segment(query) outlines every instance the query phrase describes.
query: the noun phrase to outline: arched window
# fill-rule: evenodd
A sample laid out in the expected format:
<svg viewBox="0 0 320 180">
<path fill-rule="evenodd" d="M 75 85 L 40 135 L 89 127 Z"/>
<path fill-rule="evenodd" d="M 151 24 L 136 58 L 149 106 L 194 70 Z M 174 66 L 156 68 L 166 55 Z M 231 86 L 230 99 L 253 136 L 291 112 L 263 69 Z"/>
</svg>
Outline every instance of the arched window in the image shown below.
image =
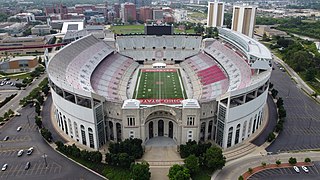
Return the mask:
<svg viewBox="0 0 320 180">
<path fill-rule="evenodd" d="M 247 122 L 246 120 L 243 124 L 243 129 L 242 136 L 242 140 L 244 140 L 246 131 L 247 123 Z"/>
<path fill-rule="evenodd" d="M 253 118 L 251 116 L 248 126 L 248 138 L 249 136 L 251 131 L 252 121 Z"/>
<path fill-rule="evenodd" d="M 93 132 L 91 128 L 89 126 L 88 130 L 89 140 L 89 144 L 91 148 L 94 148 L 94 143 Z"/>
<path fill-rule="evenodd" d="M 73 130 L 71 121 L 68 117 L 69 130 L 71 135 L 73 135 Z"/>
<path fill-rule="evenodd" d="M 233 127 L 230 127 L 228 131 L 228 135 L 227 144 L 227 148 L 231 146 L 232 140 L 233 131 Z"/>
<path fill-rule="evenodd" d="M 79 136 L 77 123 L 75 121 L 74 123 L 75 135 L 77 139 Z"/>
<path fill-rule="evenodd" d="M 68 135 L 68 127 L 65 115 L 63 115 L 63 118 L 65 129 L 66 134 Z"/>
<path fill-rule="evenodd" d="M 86 145 L 87 143 L 86 142 L 86 138 L 85 129 L 83 125 L 80 126 L 82 138 L 82 144 Z"/>
<path fill-rule="evenodd" d="M 235 139 L 235 143 L 236 145 L 239 141 L 240 131 L 240 126 L 242 125 L 238 124 L 236 128 L 236 134 Z"/>
</svg>

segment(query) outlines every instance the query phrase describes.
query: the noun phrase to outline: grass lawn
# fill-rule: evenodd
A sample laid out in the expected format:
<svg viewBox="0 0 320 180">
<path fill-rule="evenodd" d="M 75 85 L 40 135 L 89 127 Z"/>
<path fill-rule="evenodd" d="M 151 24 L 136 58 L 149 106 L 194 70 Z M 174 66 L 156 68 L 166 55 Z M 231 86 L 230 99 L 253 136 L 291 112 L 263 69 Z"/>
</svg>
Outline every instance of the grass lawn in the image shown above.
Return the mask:
<svg viewBox="0 0 320 180">
<path fill-rule="evenodd" d="M 139 33 L 144 33 L 144 25 L 121 25 L 117 26 L 111 26 L 111 30 L 116 34 L 122 34 Z"/>
<path fill-rule="evenodd" d="M 179 79 L 179 75 L 177 70 L 174 69 L 170 72 L 147 72 L 143 70 L 140 71 L 140 74 L 136 89 L 134 96 L 137 99 L 162 99 L 181 98 L 185 99 L 186 97 Z M 154 69 L 150 69 L 151 71 Z"/>
</svg>

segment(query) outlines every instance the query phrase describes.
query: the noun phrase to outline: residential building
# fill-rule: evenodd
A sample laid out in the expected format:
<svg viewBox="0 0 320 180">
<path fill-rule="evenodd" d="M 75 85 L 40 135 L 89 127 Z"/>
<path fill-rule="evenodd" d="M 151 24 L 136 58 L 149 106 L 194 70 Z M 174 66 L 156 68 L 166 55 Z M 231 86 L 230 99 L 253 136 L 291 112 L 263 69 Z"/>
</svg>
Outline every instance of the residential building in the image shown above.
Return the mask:
<svg viewBox="0 0 320 180">
<path fill-rule="evenodd" d="M 145 22 L 148 20 L 151 20 L 152 18 L 153 12 L 151 7 L 145 6 L 147 7 L 141 7 L 140 9 L 139 20 Z"/>
<path fill-rule="evenodd" d="M 255 24 L 257 7 L 253 6 L 234 6 L 233 9 L 232 25 L 231 28 L 233 30 L 241 33 L 250 37 L 253 37 L 254 32 L 254 28 Z"/>
<path fill-rule="evenodd" d="M 224 16 L 224 2 L 208 2 L 208 9 L 207 22 L 207 26 L 210 27 L 221 27 L 223 26 Z"/>
</svg>

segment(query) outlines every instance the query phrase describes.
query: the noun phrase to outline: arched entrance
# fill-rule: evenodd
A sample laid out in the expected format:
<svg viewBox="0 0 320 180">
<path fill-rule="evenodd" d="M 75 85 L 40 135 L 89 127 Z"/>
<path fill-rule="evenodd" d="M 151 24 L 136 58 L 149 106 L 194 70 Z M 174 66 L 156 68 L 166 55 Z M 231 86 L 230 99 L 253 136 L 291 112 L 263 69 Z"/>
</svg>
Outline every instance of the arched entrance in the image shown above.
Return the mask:
<svg viewBox="0 0 320 180">
<path fill-rule="evenodd" d="M 179 127 L 175 119 L 175 116 L 170 113 L 171 112 L 163 111 L 155 111 L 148 116 L 145 122 L 145 140 L 149 142 L 147 143 L 146 141 L 146 144 L 152 143 L 152 146 L 158 143 L 160 144 L 158 145 L 164 145 L 175 144 L 176 146 L 176 142 L 180 143 L 178 140 L 180 136 L 179 136 L 177 132 Z"/>
<path fill-rule="evenodd" d="M 153 122 L 151 122 L 153 121 L 149 122 L 149 138 L 153 138 Z"/>
<path fill-rule="evenodd" d="M 172 138 L 173 138 L 173 125 L 172 121 L 169 121 L 169 137 Z"/>
<path fill-rule="evenodd" d="M 158 123 L 158 136 L 163 136 L 164 134 L 164 121 L 163 120 L 159 120 Z"/>
</svg>

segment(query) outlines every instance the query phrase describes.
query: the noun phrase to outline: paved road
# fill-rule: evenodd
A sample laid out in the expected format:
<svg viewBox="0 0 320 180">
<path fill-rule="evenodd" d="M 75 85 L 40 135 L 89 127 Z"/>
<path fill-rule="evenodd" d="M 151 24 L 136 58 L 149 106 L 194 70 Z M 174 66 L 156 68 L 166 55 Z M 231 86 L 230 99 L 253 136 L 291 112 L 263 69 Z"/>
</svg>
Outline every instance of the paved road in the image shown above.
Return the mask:
<svg viewBox="0 0 320 180">
<path fill-rule="evenodd" d="M 320 105 L 308 96 L 300 89 L 301 87 L 291 80 L 287 73 L 280 71 L 278 67 L 275 67 L 271 77 L 271 81 L 274 85 L 274 88 L 278 90 L 279 92 L 278 96 L 283 98 L 284 102 L 284 106 L 287 112 L 287 115 L 283 130 L 278 137 L 266 150 L 274 152 L 283 151 L 295 150 L 310 149 L 320 148 L 320 142 L 319 144 L 320 134 Z"/>
<path fill-rule="evenodd" d="M 42 110 L 41 115 L 43 119 L 43 123 L 44 127 L 45 127 L 52 133 L 52 137 L 53 141 L 60 141 L 64 143 L 66 142 L 66 140 L 62 138 L 59 134 L 55 129 L 51 121 L 51 115 L 52 97 L 50 92 L 48 95 L 48 96 L 47 100 L 44 102 Z"/>
<path fill-rule="evenodd" d="M 273 131 L 275 126 L 276 126 L 277 120 L 277 111 L 275 103 L 273 101 L 272 96 L 269 95 L 267 101 L 269 114 L 268 116 L 269 118 L 268 123 L 262 133 L 252 141 L 251 142 L 256 145 L 259 146 L 261 146 L 266 140 L 269 134 L 269 133 Z"/>
<path fill-rule="evenodd" d="M 40 179 L 38 180 L 49 179 L 89 179 L 91 180 L 102 179 L 101 177 L 72 162 L 55 151 L 45 142 L 37 130 L 37 128 L 34 122 L 34 109 L 28 106 L 20 111 L 22 115 L 11 120 L 2 127 L 0 129 L 0 140 L 3 140 L 4 136 L 9 136 L 9 141 L 0 141 L 0 167 L 5 163 L 8 163 L 8 169 L 5 171 L 0 171 L 0 179 L 14 179 L 33 180 Z M 21 157 L 17 157 L 17 153 L 20 149 L 27 150 L 31 145 L 35 148 L 34 152 L 29 156 L 24 153 Z M 31 162 L 31 166 L 29 170 L 24 170 L 25 164 L 29 161 Z M 42 156 L 45 152 L 47 156 L 47 169 L 45 166 L 45 162 Z M 22 126 L 22 130 L 18 133 L 16 130 L 18 126 Z M 29 118 L 30 126 L 26 117 L 29 114 Z"/>
<path fill-rule="evenodd" d="M 300 179 L 307 180 L 315 180 L 320 179 L 320 162 L 318 161 L 319 162 L 314 162 L 314 164 L 313 166 L 309 166 L 307 167 L 309 171 L 308 173 L 304 172 L 299 166 L 300 171 L 298 174 L 292 167 L 284 168 L 271 169 L 262 171 L 255 174 L 250 177 L 249 180 L 268 180 L 272 179 L 283 180 L 302 180 Z"/>
<path fill-rule="evenodd" d="M 248 155 L 239 159 L 229 162 L 227 162 L 226 166 L 220 171 L 218 171 L 213 175 L 211 179 L 220 180 L 231 180 L 238 179 L 239 176 L 244 173 L 250 168 L 256 167 L 261 165 L 261 162 L 265 162 L 268 164 L 273 163 L 271 164 L 275 164 L 276 160 L 281 160 L 281 162 L 288 162 L 289 157 L 295 157 L 300 162 L 305 161 L 303 160 L 307 157 L 311 158 L 311 160 L 316 161 L 320 161 L 320 152 L 305 152 L 303 153 L 280 153 L 282 154 L 264 156 L 258 155 Z M 268 178 L 271 179 L 273 178 Z"/>
<path fill-rule="evenodd" d="M 19 100 L 28 95 L 34 88 L 38 86 L 38 84 L 47 76 L 45 73 L 44 75 L 40 75 L 42 76 L 38 79 L 35 79 L 35 80 L 31 85 L 26 87 L 26 90 L 21 90 L 19 91 L 17 96 L 15 96 L 12 100 L 7 103 L 1 108 L 0 109 L 0 116 L 3 116 L 5 112 L 11 109 L 14 111 L 18 110 L 19 108 Z"/>
</svg>

